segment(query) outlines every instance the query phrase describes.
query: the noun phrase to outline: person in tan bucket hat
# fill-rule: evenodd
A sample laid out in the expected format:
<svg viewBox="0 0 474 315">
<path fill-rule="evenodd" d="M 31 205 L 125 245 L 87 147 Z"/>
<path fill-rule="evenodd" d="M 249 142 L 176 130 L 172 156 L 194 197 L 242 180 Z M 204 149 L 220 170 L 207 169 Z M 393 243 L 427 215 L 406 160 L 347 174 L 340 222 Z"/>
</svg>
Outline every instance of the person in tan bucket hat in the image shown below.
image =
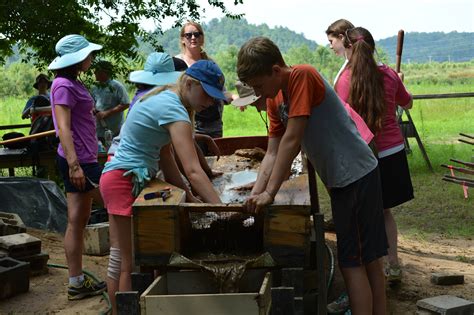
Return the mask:
<svg viewBox="0 0 474 315">
<path fill-rule="evenodd" d="M 236 81 L 235 86 L 237 90 L 238 94 L 238 97 L 233 100 L 232 104 L 237 107 L 243 107 L 251 104 L 260 99 L 260 98 L 261 97 L 256 95 L 254 89 L 246 84 L 240 81 Z"/>
</svg>

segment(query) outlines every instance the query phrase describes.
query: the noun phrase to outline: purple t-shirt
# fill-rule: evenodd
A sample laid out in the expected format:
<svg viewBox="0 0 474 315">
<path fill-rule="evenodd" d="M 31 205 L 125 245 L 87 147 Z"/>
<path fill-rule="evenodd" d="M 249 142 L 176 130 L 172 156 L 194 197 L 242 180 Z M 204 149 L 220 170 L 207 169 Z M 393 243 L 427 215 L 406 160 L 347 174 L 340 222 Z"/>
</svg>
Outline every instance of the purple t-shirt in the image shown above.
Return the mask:
<svg viewBox="0 0 474 315">
<path fill-rule="evenodd" d="M 141 97 L 152 89 L 154 88 L 148 88 L 146 89 L 138 89 L 131 102 L 130 103 L 128 111 L 129 114 L 133 106 Z"/>
<path fill-rule="evenodd" d="M 80 81 L 71 79 L 64 77 L 56 77 L 53 82 L 51 89 L 51 100 L 54 125 L 56 130 L 56 134 L 58 134 L 58 127 L 55 115 L 55 106 L 63 106 L 68 107 L 71 111 L 71 128 L 74 146 L 79 163 L 92 163 L 97 162 L 98 142 L 96 135 L 96 131 L 95 118 L 93 114 L 94 101 L 86 87 Z M 60 143 L 57 151 L 59 155 L 65 158 L 64 151 Z"/>
</svg>

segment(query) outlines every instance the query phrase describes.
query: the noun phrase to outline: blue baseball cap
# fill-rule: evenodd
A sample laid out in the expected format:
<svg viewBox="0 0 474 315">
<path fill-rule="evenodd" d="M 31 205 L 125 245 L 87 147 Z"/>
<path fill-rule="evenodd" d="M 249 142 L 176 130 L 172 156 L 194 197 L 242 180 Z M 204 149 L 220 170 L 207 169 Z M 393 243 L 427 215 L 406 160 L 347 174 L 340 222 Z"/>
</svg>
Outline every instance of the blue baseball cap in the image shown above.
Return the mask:
<svg viewBox="0 0 474 315">
<path fill-rule="evenodd" d="M 175 84 L 178 79 L 182 73 L 178 71 L 175 71 L 175 68 L 173 60 L 168 54 L 164 53 L 152 52 L 147 58 L 146 62 L 144 66 L 144 70 L 140 70 L 131 72 L 129 76 L 129 81 L 135 83 L 139 83 L 156 86 L 171 84 Z"/>
<path fill-rule="evenodd" d="M 55 70 L 62 69 L 81 62 L 85 60 L 92 51 L 96 51 L 102 49 L 103 46 L 89 42 L 83 36 L 75 34 L 65 36 L 58 41 L 55 47 L 56 52 L 58 56 L 54 59 L 48 67 L 49 70 Z"/>
<path fill-rule="evenodd" d="M 208 60 L 199 60 L 190 66 L 185 72 L 186 74 L 200 82 L 205 92 L 210 96 L 216 99 L 223 100 L 227 100 L 223 92 L 224 84 L 225 80 L 224 76 L 222 72 L 215 62 Z"/>
</svg>

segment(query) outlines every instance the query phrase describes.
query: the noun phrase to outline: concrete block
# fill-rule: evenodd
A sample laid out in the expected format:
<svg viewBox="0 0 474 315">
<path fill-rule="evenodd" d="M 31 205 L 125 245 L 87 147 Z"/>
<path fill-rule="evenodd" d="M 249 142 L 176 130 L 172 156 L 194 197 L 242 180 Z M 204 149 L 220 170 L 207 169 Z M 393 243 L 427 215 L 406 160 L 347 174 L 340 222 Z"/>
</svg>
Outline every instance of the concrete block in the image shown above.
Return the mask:
<svg viewBox="0 0 474 315">
<path fill-rule="evenodd" d="M 109 222 L 104 223 L 99 223 L 86 226 L 84 237 L 84 253 L 90 255 L 108 255 L 110 246 L 109 237 Z"/>
<path fill-rule="evenodd" d="M 26 232 L 26 227 L 18 214 L 12 213 L 0 212 L 0 236 L 22 233 Z"/>
<path fill-rule="evenodd" d="M 30 270 L 29 277 L 34 276 L 46 274 L 48 273 L 48 268 L 47 263 L 49 259 L 49 254 L 44 252 L 39 253 L 41 254 L 37 254 L 25 257 L 18 258 L 18 260 L 22 261 L 27 262 L 30 264 Z"/>
<path fill-rule="evenodd" d="M 9 257 L 5 257 L 0 259 L 0 300 L 2 300 L 16 295 L 20 293 L 27 292 L 29 289 L 29 263 L 19 261 Z"/>
<path fill-rule="evenodd" d="M 29 256 L 41 253 L 41 240 L 26 233 L 20 233 L 18 234 L 9 235 L 5 236 L 0 236 L 0 248 L 8 252 L 8 256 L 14 258 Z"/>
<path fill-rule="evenodd" d="M 438 285 L 450 285 L 463 284 L 464 282 L 464 275 L 460 274 L 456 274 L 438 273 L 432 273 L 431 276 L 431 282 Z"/>
<path fill-rule="evenodd" d="M 470 315 L 474 314 L 474 302 L 473 302 L 453 296 L 449 295 L 439 295 L 441 296 L 432 297 L 417 301 L 416 305 L 419 309 L 423 310 L 427 310 L 436 313 L 434 314 L 449 315 Z"/>
</svg>

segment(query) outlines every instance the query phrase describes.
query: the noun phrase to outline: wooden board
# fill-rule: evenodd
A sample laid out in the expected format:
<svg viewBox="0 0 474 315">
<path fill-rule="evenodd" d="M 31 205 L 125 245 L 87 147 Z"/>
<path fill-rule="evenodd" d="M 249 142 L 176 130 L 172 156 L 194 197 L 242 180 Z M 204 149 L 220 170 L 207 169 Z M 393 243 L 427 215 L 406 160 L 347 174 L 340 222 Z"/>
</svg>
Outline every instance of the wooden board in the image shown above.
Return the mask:
<svg viewBox="0 0 474 315">
<path fill-rule="evenodd" d="M 133 230 L 135 261 L 137 265 L 165 265 L 173 252 L 179 252 L 181 249 L 181 237 L 184 232 L 181 227 L 186 225 L 180 217 L 180 205 L 185 199 L 185 195 L 184 191 L 174 186 L 159 180 L 154 180 L 143 190 L 133 205 Z M 167 187 L 171 188 L 171 194 L 169 198 L 164 201 L 160 198 L 146 200 L 143 198 L 144 194 L 157 191 Z"/>
<path fill-rule="evenodd" d="M 271 277 L 270 273 L 266 273 L 262 281 L 252 284 L 256 287 L 255 292 L 247 293 L 229 293 L 221 294 L 217 293 L 199 294 L 179 294 L 179 291 L 174 294 L 169 294 L 169 283 L 173 282 L 174 290 L 179 290 L 180 283 L 184 289 L 189 289 L 187 285 L 187 279 L 191 279 L 191 274 L 193 274 L 194 284 L 200 283 L 196 279 L 204 280 L 208 277 L 198 272 L 187 272 L 181 275 L 179 285 L 172 280 L 173 276 L 166 275 L 158 277 L 142 295 L 140 301 L 142 314 L 149 315 L 155 314 L 160 315 L 204 314 L 209 315 L 239 315 L 243 314 L 254 315 L 264 315 L 269 314 L 271 303 L 271 297 L 270 293 L 271 283 Z M 203 286 L 202 282 L 199 286 Z"/>
</svg>

